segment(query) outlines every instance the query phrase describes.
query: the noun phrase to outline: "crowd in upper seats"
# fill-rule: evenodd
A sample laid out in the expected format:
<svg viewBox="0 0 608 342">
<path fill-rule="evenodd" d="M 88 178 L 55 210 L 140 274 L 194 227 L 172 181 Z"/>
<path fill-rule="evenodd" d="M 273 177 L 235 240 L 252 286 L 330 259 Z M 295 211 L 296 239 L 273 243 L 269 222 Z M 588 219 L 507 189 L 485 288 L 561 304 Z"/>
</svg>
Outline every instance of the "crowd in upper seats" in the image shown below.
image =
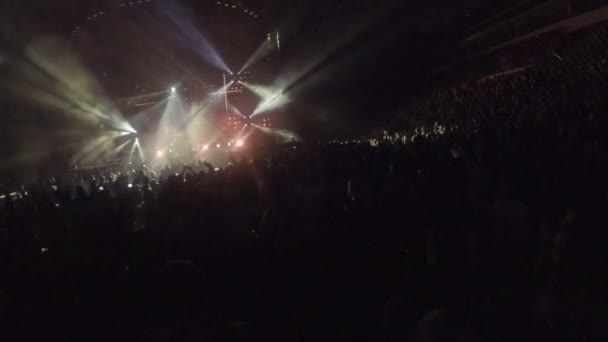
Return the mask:
<svg viewBox="0 0 608 342">
<path fill-rule="evenodd" d="M 595 127 L 602 127 L 604 119 L 601 114 L 605 106 L 603 92 L 606 82 L 607 57 L 604 52 L 608 42 L 607 25 L 601 25 L 584 31 L 547 37 L 547 41 L 539 41 L 544 47 L 546 58 L 530 64 L 512 55 L 519 62 L 512 69 L 442 90 L 437 91 L 427 98 L 417 102 L 415 113 L 405 113 L 393 129 L 398 131 L 402 128 L 423 127 L 431 128 L 436 121 L 445 126 L 461 126 L 463 134 L 474 132 L 486 124 L 499 135 L 506 136 L 523 132 L 527 129 L 544 130 L 542 137 L 546 139 L 545 135 L 560 138 L 581 133 L 593 133 Z M 601 133 L 580 139 L 602 139 Z"/>
<path fill-rule="evenodd" d="M 104 170 L 47 180 L 21 189 L 16 196 L 5 195 L 0 215 L 0 334 L 2 340 L 37 341 L 105 340 L 120 341 L 308 341 L 327 340 L 388 341 L 605 340 L 608 336 L 607 222 L 608 186 L 605 176 L 608 164 L 604 137 L 606 101 L 606 28 L 597 27 L 578 38 L 557 58 L 515 72 L 492 76 L 430 95 L 393 132 L 371 144 L 358 142 L 287 146 L 271 156 L 245 158 L 219 170 L 209 163 L 173 166 L 160 170 Z"/>
</svg>

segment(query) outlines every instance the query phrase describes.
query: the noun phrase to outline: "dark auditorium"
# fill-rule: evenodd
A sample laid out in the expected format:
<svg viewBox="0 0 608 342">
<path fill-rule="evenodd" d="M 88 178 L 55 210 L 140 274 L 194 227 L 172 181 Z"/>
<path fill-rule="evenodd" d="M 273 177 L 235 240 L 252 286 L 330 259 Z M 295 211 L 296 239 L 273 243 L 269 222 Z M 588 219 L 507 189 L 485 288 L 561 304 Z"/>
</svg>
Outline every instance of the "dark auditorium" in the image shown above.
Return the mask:
<svg viewBox="0 0 608 342">
<path fill-rule="evenodd" d="M 5 0 L 0 5 L 0 341 L 44 342 L 281 342 L 608 341 L 608 130 L 608 38 L 608 0 Z"/>
</svg>

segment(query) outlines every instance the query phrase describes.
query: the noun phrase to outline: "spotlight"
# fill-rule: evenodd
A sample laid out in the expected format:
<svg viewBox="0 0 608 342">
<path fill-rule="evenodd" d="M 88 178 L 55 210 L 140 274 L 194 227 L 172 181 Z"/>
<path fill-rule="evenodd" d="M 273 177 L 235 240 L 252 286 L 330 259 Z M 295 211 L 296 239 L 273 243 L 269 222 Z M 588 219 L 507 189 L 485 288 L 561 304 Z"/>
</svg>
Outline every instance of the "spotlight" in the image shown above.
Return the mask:
<svg viewBox="0 0 608 342">
<path fill-rule="evenodd" d="M 221 144 L 217 144 L 216 146 L 218 149 L 221 148 Z"/>
<path fill-rule="evenodd" d="M 132 188 L 133 186 L 133 184 L 128 184 L 128 188 Z"/>
<path fill-rule="evenodd" d="M 158 150 L 156 154 L 158 158 L 162 158 L 164 155 L 164 154 L 163 150 Z"/>
<path fill-rule="evenodd" d="M 209 149 L 209 145 L 204 145 L 203 148 L 203 150 L 208 150 Z"/>
<path fill-rule="evenodd" d="M 171 87 L 171 92 L 174 93 L 176 92 L 176 88 L 175 87 Z"/>
<path fill-rule="evenodd" d="M 242 147 L 244 143 L 243 140 L 238 140 L 236 144 L 238 148 L 239 147 Z"/>
</svg>

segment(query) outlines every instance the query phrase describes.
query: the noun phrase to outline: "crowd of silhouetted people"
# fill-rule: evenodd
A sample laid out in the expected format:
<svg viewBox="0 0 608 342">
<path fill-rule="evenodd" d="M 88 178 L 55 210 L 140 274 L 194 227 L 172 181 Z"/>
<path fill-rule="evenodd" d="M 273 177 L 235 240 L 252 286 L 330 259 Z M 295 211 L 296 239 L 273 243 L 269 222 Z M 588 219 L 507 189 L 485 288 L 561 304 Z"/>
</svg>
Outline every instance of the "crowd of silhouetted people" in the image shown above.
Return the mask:
<svg viewBox="0 0 608 342">
<path fill-rule="evenodd" d="M 88 170 L 47 179 L 4 195 L 0 216 L 0 336 L 3 340 L 90 341 L 304 341 L 329 340 L 386 341 L 605 340 L 608 336 L 608 235 L 606 231 L 608 198 L 606 133 L 606 28 L 596 28 L 587 33 L 557 59 L 437 92 L 421 102 L 411 119 L 400 121 L 393 131 L 372 142 L 334 142 L 321 145 L 289 144 L 271 156 L 242 158 L 221 169 L 203 162 L 152 169 Z"/>
</svg>

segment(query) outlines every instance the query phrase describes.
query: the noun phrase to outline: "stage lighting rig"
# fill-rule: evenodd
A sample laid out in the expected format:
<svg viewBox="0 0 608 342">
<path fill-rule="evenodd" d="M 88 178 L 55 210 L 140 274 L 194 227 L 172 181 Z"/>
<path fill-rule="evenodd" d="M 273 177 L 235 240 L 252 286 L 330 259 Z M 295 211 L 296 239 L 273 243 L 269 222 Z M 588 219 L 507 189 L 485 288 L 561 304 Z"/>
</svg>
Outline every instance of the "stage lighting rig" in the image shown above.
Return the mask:
<svg viewBox="0 0 608 342">
<path fill-rule="evenodd" d="M 233 73 L 224 74 L 225 80 L 226 78 L 226 83 L 228 83 L 237 84 L 241 82 L 245 82 L 252 77 L 252 75 L 251 71 L 246 70 L 248 71 L 244 71 Z"/>
<path fill-rule="evenodd" d="M 244 82 L 252 75 L 250 71 L 243 71 L 235 73 L 223 73 L 223 88 L 219 93 L 223 94 L 224 98 L 226 115 L 229 111 L 228 99 L 228 95 L 231 94 L 237 93 L 241 94 L 245 92 Z"/>
</svg>

